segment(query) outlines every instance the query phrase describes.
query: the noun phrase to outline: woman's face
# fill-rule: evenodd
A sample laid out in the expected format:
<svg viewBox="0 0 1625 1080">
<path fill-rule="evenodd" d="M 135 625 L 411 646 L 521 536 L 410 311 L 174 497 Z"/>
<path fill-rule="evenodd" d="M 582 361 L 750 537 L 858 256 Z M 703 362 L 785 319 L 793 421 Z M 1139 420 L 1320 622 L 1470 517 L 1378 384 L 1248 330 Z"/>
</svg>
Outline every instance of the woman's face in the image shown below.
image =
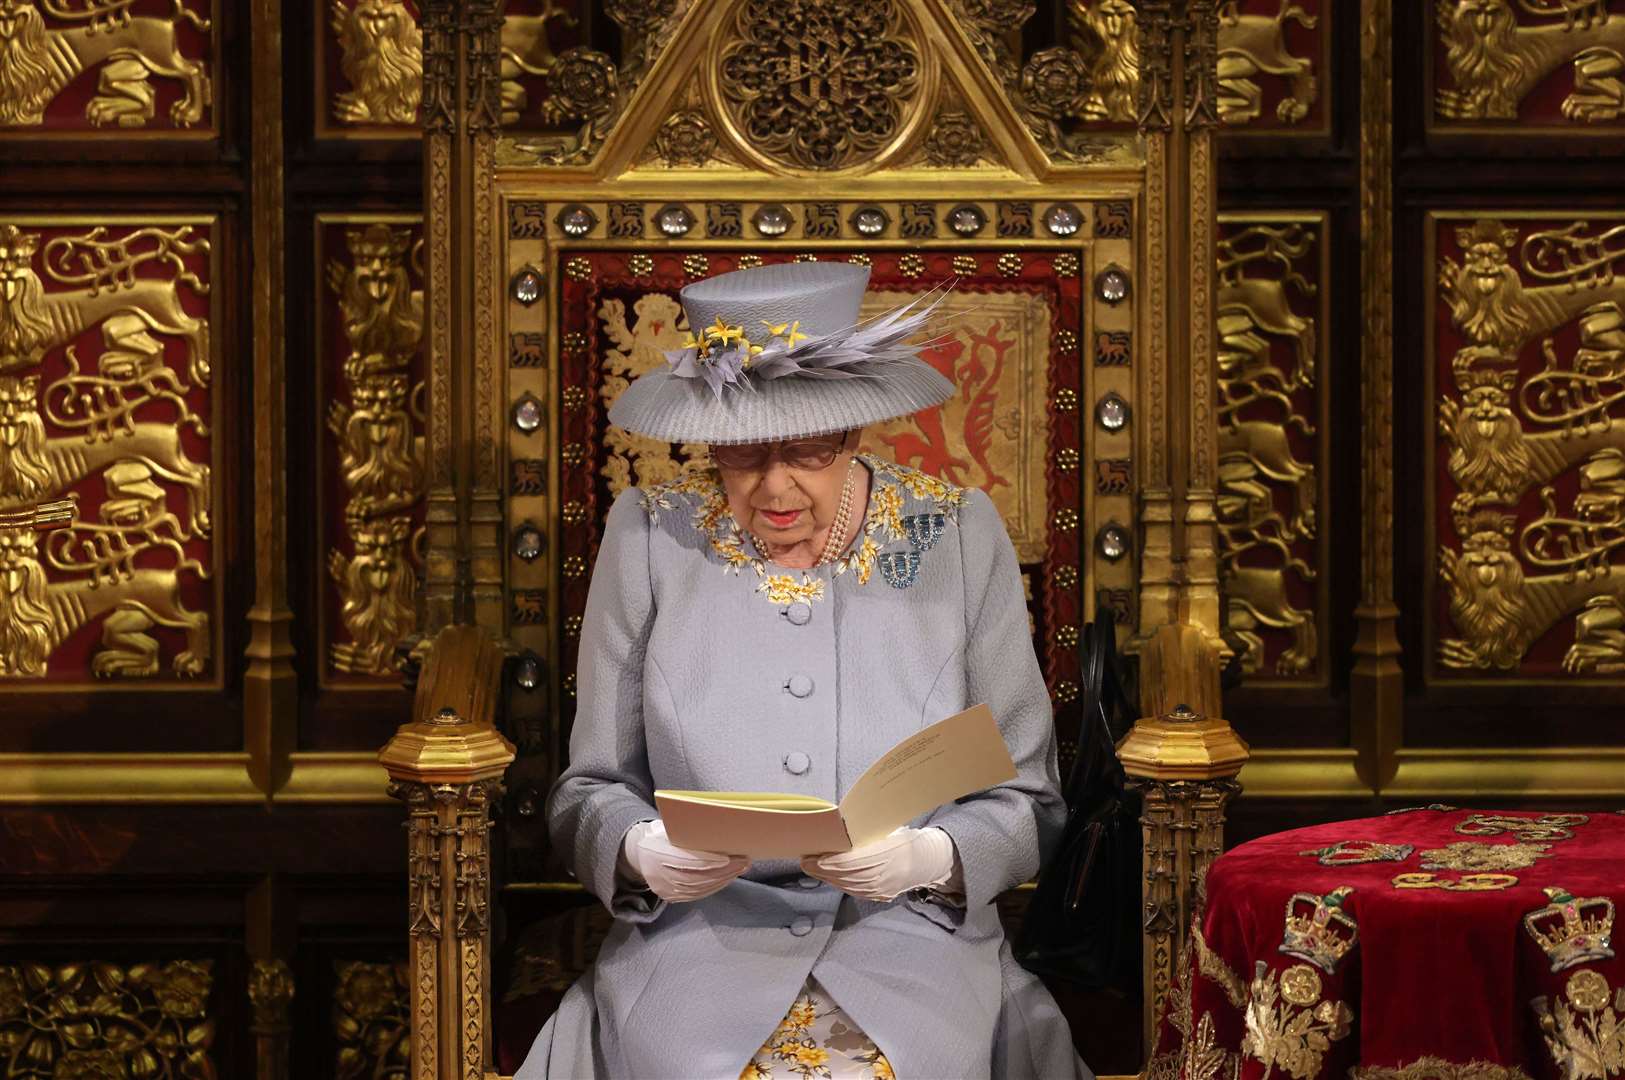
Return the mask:
<svg viewBox="0 0 1625 1080">
<path fill-rule="evenodd" d="M 851 456 L 857 448 L 859 431 L 782 442 L 713 447 L 711 453 L 723 483 L 732 513 L 741 527 L 778 548 L 807 542 L 831 526 L 836 515 Z"/>
</svg>

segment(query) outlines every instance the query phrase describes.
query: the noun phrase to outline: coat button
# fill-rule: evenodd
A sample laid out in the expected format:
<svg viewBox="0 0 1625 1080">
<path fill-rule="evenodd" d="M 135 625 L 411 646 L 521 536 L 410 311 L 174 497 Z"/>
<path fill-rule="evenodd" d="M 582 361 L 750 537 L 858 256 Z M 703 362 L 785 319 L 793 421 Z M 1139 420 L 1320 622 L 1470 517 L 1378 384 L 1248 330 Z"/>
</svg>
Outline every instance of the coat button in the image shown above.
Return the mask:
<svg viewBox="0 0 1625 1080">
<path fill-rule="evenodd" d="M 804 601 L 797 601 L 786 608 L 783 613 L 790 623 L 797 626 L 806 625 L 810 620 L 812 613 L 811 605 Z"/>
<path fill-rule="evenodd" d="M 811 932 L 813 925 L 813 921 L 811 917 L 804 915 L 796 917 L 790 924 L 789 929 L 792 934 L 799 937 L 805 936 Z"/>
<path fill-rule="evenodd" d="M 796 698 L 807 698 L 813 691 L 813 680 L 805 674 L 795 674 L 790 677 L 785 684 L 785 688 Z"/>
<path fill-rule="evenodd" d="M 803 876 L 798 879 L 797 885 L 804 889 L 814 889 L 823 884 L 819 879 L 809 876 Z"/>
<path fill-rule="evenodd" d="M 804 752 L 796 751 L 789 754 L 784 758 L 783 765 L 786 770 L 795 775 L 801 775 L 807 772 L 811 765 L 810 757 Z"/>
</svg>

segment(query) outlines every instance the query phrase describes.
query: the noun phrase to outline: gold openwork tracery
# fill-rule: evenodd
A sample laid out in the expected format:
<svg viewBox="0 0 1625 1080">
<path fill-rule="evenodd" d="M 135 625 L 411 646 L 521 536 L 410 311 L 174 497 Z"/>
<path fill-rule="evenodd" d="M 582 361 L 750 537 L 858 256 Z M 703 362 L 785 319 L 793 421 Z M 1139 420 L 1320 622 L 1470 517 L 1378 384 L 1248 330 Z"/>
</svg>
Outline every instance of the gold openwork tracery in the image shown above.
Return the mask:
<svg viewBox="0 0 1625 1080">
<path fill-rule="evenodd" d="M 739 5 L 726 38 L 718 46 L 709 72 L 744 148 L 785 165 L 810 170 L 835 170 L 873 161 L 909 127 L 924 98 L 928 62 L 919 44 L 920 33 L 907 6 L 890 0 L 747 0 Z"/>
</svg>

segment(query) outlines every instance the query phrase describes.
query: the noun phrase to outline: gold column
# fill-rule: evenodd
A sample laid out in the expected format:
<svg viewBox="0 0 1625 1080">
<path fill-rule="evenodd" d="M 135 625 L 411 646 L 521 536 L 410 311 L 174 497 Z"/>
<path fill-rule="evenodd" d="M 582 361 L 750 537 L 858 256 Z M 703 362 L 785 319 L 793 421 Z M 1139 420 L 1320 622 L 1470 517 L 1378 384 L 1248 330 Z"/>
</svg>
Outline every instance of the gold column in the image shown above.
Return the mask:
<svg viewBox="0 0 1625 1080">
<path fill-rule="evenodd" d="M 1157 627 L 1181 621 L 1197 627 L 1221 652 L 1216 491 L 1215 355 L 1213 266 L 1216 222 L 1215 131 L 1217 124 L 1217 10 L 1214 0 L 1144 0 L 1138 9 L 1141 60 L 1137 123 L 1146 143 L 1146 187 L 1143 338 L 1147 343 L 1140 387 L 1146 406 L 1136 451 L 1143 468 L 1140 495 L 1140 640 Z"/>
<path fill-rule="evenodd" d="M 1216 489 L 1217 432 L 1214 409 L 1217 388 L 1214 293 L 1216 211 L 1215 134 L 1219 121 L 1217 109 L 1217 52 L 1218 18 L 1216 0 L 1187 0 L 1180 72 L 1186 95 L 1184 115 L 1187 175 L 1188 250 L 1184 254 L 1187 280 L 1188 332 L 1186 343 L 1190 377 L 1174 384 L 1188 389 L 1184 529 L 1184 580 L 1179 619 L 1200 629 L 1213 647 L 1226 651 L 1220 637 L 1219 561 Z"/>
<path fill-rule="evenodd" d="M 1362 0 L 1360 169 L 1362 253 L 1361 280 L 1363 339 L 1361 353 L 1361 504 L 1363 508 L 1361 555 L 1361 598 L 1356 608 L 1357 634 L 1351 684 L 1351 712 L 1360 779 L 1377 791 L 1393 779 L 1397 767 L 1396 756 L 1403 734 L 1403 676 L 1397 632 L 1398 609 L 1393 594 L 1393 370 L 1392 277 L 1393 261 L 1392 156 L 1392 0 Z"/>
<path fill-rule="evenodd" d="M 499 404 L 504 394 L 494 313 L 496 301 L 494 150 L 500 127 L 500 45 L 502 0 L 426 0 L 422 11 L 425 228 L 428 257 L 427 297 L 430 419 L 427 511 L 428 553 L 425 589 L 425 629 L 430 632 L 456 621 L 472 621 L 502 632 L 504 614 L 501 422 Z"/>
<path fill-rule="evenodd" d="M 1154 1047 L 1177 965 L 1207 870 L 1223 849 L 1224 807 L 1240 789 L 1234 778 L 1248 758 L 1248 747 L 1219 715 L 1219 657 L 1200 630 L 1186 623 L 1162 627 L 1141 654 L 1141 682 L 1151 711 L 1132 728 L 1117 749 L 1125 769 L 1142 798 L 1144 935 L 1143 948 L 1145 1046 Z"/>
<path fill-rule="evenodd" d="M 298 706 L 298 690 L 290 631 L 293 618 L 287 595 L 286 387 L 284 289 L 284 186 L 282 44 L 282 0 L 254 0 L 251 14 L 253 137 L 251 164 L 251 196 L 254 261 L 251 283 L 253 319 L 254 497 L 255 602 L 248 612 L 250 639 L 245 651 L 244 738 L 251 781 L 269 797 L 290 777 Z"/>
<path fill-rule="evenodd" d="M 408 806 L 410 976 L 412 1080 L 437 1080 L 442 1076 L 482 1077 L 491 1059 L 489 924 L 490 885 L 489 810 L 501 790 L 501 776 L 516 754 L 513 746 L 492 725 L 500 693 L 503 653 L 489 633 L 480 627 L 448 626 L 437 635 L 421 674 L 411 722 L 402 726 L 378 757 L 391 778 L 390 793 Z"/>
<path fill-rule="evenodd" d="M 1175 512 L 1176 464 L 1171 461 L 1171 447 L 1176 444 L 1172 417 L 1176 361 L 1183 355 L 1178 321 L 1169 314 L 1179 310 L 1181 290 L 1176 276 L 1170 274 L 1185 234 L 1183 193 L 1175 189 L 1183 147 L 1173 97 L 1173 0 L 1142 0 L 1138 17 L 1141 57 L 1137 124 L 1146 144 L 1146 194 L 1142 269 L 1141 340 L 1145 342 L 1138 397 L 1146 404 L 1137 428 L 1136 467 L 1140 469 L 1138 635 L 1177 620 L 1179 588 Z"/>
</svg>

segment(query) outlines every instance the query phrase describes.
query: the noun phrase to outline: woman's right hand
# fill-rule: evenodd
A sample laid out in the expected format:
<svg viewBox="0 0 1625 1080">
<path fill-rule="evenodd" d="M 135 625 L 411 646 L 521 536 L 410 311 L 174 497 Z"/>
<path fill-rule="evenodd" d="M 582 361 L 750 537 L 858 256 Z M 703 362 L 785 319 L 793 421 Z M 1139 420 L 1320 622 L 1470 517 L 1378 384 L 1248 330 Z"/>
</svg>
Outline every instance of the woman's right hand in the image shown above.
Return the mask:
<svg viewBox="0 0 1625 1080">
<path fill-rule="evenodd" d="M 629 876 L 663 899 L 672 902 L 694 901 L 718 892 L 745 871 L 750 865 L 750 858 L 688 849 L 674 845 L 668 839 L 663 821 L 656 820 L 637 823 L 626 834 L 622 850 Z"/>
</svg>

